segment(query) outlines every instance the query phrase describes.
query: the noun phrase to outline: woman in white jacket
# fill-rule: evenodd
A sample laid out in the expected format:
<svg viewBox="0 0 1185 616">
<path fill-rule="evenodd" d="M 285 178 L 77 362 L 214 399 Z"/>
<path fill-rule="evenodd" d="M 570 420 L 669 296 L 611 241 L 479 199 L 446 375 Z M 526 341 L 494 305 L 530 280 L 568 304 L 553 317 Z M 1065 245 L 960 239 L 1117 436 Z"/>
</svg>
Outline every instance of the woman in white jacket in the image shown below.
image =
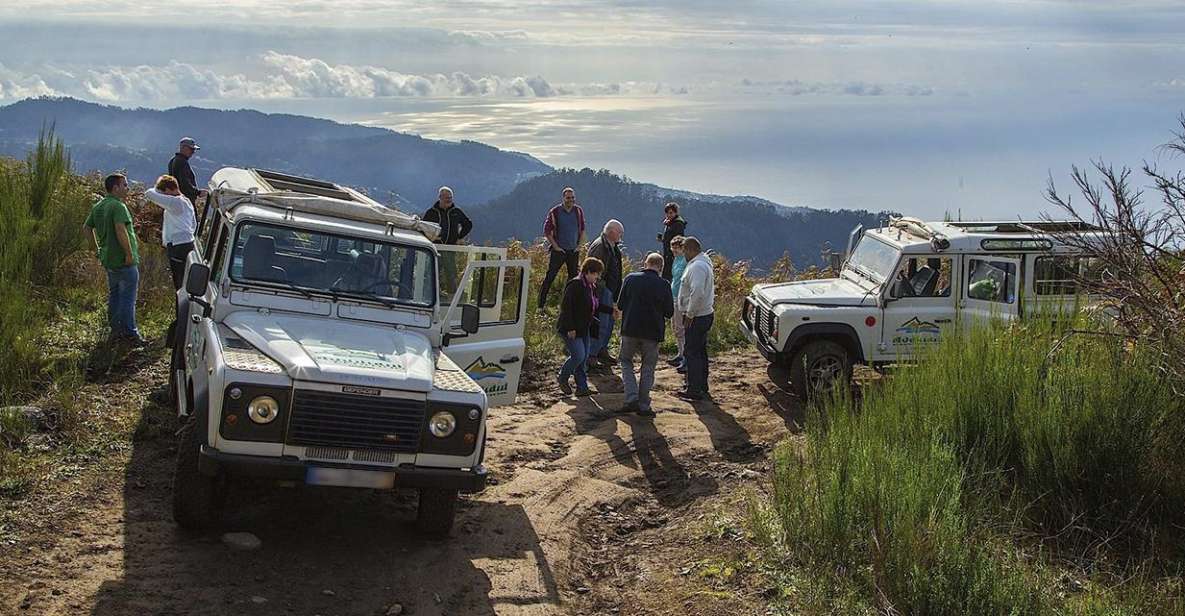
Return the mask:
<svg viewBox="0 0 1185 616">
<path fill-rule="evenodd" d="M 196 218 L 193 204 L 181 192 L 177 181 L 172 175 L 161 175 L 154 188 L 148 189 L 145 193 L 145 198 L 163 209 L 164 213 L 162 225 L 162 240 L 168 256 L 170 272 L 175 289 L 180 289 L 183 279 L 187 256 L 193 250 L 196 227 Z"/>
</svg>

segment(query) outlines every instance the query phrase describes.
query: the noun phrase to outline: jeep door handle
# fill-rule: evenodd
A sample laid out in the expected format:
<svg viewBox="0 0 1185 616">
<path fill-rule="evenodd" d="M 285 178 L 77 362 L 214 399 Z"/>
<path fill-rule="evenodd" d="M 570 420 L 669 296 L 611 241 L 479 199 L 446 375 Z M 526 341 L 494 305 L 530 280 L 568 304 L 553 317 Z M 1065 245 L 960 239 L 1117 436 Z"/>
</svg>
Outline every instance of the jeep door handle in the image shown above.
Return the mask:
<svg viewBox="0 0 1185 616">
<path fill-rule="evenodd" d="M 521 361 L 521 358 L 517 356 L 513 356 L 511 357 L 498 360 L 500 364 L 512 364 Z"/>
</svg>

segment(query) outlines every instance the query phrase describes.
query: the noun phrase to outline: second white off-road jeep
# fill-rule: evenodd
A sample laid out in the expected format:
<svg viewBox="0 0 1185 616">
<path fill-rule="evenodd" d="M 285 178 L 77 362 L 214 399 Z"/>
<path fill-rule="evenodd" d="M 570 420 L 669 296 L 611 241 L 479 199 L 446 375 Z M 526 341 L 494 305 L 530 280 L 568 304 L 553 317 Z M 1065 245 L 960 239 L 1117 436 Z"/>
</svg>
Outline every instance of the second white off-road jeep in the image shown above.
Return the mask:
<svg viewBox="0 0 1185 616">
<path fill-rule="evenodd" d="M 244 477 L 276 479 L 284 483 L 376 489 L 408 488 L 419 491 L 418 524 L 426 531 L 443 535 L 451 529 L 458 492 L 481 491 L 487 481 L 483 462 L 488 408 L 514 400 L 525 349 L 523 336 L 529 262 L 505 260 L 503 249 L 434 245 L 439 227 L 383 206 L 356 191 L 332 183 L 256 169 L 225 168 L 214 174 L 200 223 L 199 246 L 189 258 L 184 287 L 179 293 L 171 377 L 178 413 L 183 419 L 174 483 L 174 518 L 183 527 L 209 527 L 217 522 L 229 482 Z"/>
<path fill-rule="evenodd" d="M 1035 312 L 1067 310 L 1079 303 L 1079 281 L 1094 270 L 1096 259 L 1058 239 L 1072 233 L 1087 245 L 1098 230 L 1070 222 L 926 222 L 903 217 L 880 229 L 854 229 L 846 259 L 838 278 L 755 285 L 745 302 L 741 327 L 745 335 L 769 361 L 788 364 L 791 383 L 803 399 L 851 378 L 853 364 L 865 364 L 877 368 L 910 361 L 921 346 L 936 343 L 951 327 L 968 327 L 978 321 L 1014 318 Z"/>
</svg>

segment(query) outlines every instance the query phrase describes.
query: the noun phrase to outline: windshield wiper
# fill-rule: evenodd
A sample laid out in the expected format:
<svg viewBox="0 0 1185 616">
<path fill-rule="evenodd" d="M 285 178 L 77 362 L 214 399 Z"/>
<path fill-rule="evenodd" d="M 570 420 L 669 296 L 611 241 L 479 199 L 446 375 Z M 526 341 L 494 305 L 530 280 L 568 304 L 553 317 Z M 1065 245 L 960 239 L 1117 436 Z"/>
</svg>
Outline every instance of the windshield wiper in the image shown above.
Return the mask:
<svg viewBox="0 0 1185 616">
<path fill-rule="evenodd" d="M 387 308 L 394 308 L 398 307 L 398 303 L 396 301 L 384 296 L 379 295 L 373 292 L 365 291 L 352 291 L 347 294 L 360 297 L 380 302 Z"/>
<path fill-rule="evenodd" d="M 312 293 L 305 288 L 289 281 L 285 280 L 266 280 L 266 282 L 280 285 L 290 290 L 297 292 L 309 300 L 313 300 L 315 299 Z"/>
</svg>

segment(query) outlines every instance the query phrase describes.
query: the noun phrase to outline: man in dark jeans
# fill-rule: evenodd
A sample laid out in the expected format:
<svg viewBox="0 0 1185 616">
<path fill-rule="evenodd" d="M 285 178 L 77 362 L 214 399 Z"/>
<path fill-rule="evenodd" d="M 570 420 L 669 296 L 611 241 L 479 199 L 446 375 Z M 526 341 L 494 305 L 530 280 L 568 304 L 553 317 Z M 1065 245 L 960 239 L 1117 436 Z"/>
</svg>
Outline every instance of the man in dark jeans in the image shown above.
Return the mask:
<svg viewBox="0 0 1185 616">
<path fill-rule="evenodd" d="M 567 187 L 562 190 L 563 201 L 549 210 L 544 223 L 544 233 L 550 249 L 548 269 L 541 287 L 538 300 L 538 307 L 540 311 L 544 309 L 550 288 L 561 266 L 566 266 L 568 280 L 576 278 L 579 268 L 579 247 L 584 242 L 585 230 L 584 210 L 576 203 L 574 188 Z"/>
<path fill-rule="evenodd" d="M 617 412 L 626 413 L 633 412 L 644 417 L 655 417 L 651 406 L 650 391 L 653 385 L 659 351 L 658 346 L 664 336 L 666 320 L 674 315 L 674 305 L 670 284 L 660 276 L 664 259 L 657 253 L 650 253 L 645 259 L 645 268 L 640 272 L 632 273 L 625 278 L 618 302 L 618 307 L 622 316 L 621 343 L 619 354 L 625 398 L 625 405 Z M 635 355 L 641 355 L 640 383 L 635 380 L 633 360 Z"/>
<path fill-rule="evenodd" d="M 452 188 L 443 185 L 438 191 L 438 200 L 425 213 L 422 217 L 424 221 L 437 223 L 442 229 L 435 243 L 443 245 L 457 245 L 469 234 L 473 226 L 472 222 L 462 210 L 454 204 Z M 441 284 L 442 296 L 451 299 L 459 282 L 456 253 L 452 252 L 443 252 L 440 256 Z"/>
<path fill-rule="evenodd" d="M 679 315 L 675 318 L 683 318 L 686 327 L 684 351 L 686 366 L 686 389 L 675 396 L 687 401 L 699 401 L 709 395 L 709 380 L 708 335 L 714 320 L 714 273 L 712 261 L 702 250 L 700 242 L 694 237 L 685 237 L 684 242 L 684 252 L 688 262 L 681 281 L 679 297 L 677 301 Z"/>
</svg>

